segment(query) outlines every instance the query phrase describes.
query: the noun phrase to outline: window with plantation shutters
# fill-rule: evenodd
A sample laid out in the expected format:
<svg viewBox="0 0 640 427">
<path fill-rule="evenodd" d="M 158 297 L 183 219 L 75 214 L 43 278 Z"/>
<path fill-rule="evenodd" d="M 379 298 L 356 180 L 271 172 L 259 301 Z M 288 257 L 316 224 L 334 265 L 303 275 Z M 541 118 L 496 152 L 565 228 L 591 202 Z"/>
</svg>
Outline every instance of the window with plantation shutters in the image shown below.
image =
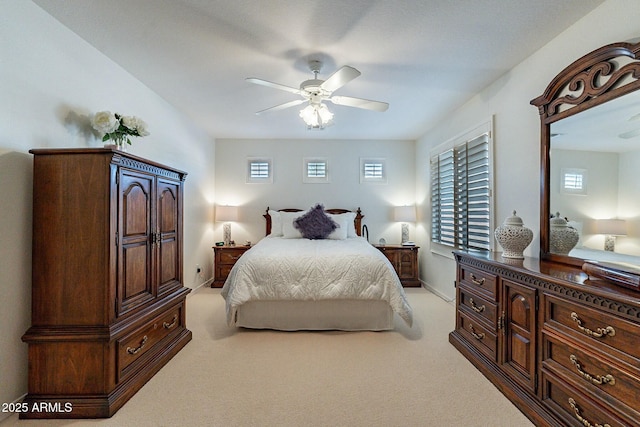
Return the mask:
<svg viewBox="0 0 640 427">
<path fill-rule="evenodd" d="M 303 158 L 303 183 L 329 183 L 329 171 L 328 160 L 325 158 L 312 157 L 314 158 Z"/>
<path fill-rule="evenodd" d="M 381 183 L 386 184 L 387 180 L 386 159 L 382 158 L 360 158 L 360 183 Z"/>
<path fill-rule="evenodd" d="M 247 174 L 246 183 L 273 183 L 272 164 L 272 160 L 269 158 L 257 158 L 251 157 L 247 159 Z"/>
<path fill-rule="evenodd" d="M 432 223 L 431 228 L 431 241 L 460 249 L 491 250 L 491 155 L 490 151 L 491 145 L 490 131 L 485 131 L 466 140 L 451 143 L 431 156 L 430 166 Z"/>
</svg>

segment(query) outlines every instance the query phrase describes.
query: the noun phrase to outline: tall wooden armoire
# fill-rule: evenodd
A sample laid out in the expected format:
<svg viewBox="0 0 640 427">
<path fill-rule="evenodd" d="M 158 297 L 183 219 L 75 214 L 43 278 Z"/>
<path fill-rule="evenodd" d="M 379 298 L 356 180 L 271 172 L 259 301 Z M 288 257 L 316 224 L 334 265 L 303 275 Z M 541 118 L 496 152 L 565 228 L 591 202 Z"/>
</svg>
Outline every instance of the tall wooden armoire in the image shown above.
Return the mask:
<svg viewBox="0 0 640 427">
<path fill-rule="evenodd" d="M 179 351 L 191 340 L 191 332 L 185 327 L 186 297 L 190 290 L 183 286 L 183 185 L 186 173 L 127 153 L 106 148 L 89 149 L 34 149 L 33 194 L 32 325 L 22 338 L 28 345 L 29 371 L 27 403 L 28 411 L 20 413 L 22 418 L 87 418 L 110 417 Z"/>
</svg>

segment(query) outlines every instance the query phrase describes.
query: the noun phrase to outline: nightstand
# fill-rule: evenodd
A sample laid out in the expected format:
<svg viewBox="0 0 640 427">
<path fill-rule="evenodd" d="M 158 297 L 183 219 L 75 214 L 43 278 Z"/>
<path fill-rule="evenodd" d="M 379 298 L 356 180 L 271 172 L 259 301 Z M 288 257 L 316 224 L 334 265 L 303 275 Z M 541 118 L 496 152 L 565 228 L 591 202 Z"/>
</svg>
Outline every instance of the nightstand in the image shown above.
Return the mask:
<svg viewBox="0 0 640 427">
<path fill-rule="evenodd" d="M 417 287 L 422 286 L 419 279 L 418 258 L 418 246 L 386 245 L 373 245 L 378 249 L 384 253 L 394 267 L 403 286 L 404 287 Z"/>
<path fill-rule="evenodd" d="M 214 254 L 214 280 L 211 285 L 212 288 L 217 287 L 223 287 L 224 284 L 232 268 L 236 262 L 242 255 L 245 252 L 251 247 L 249 246 L 213 246 Z"/>
</svg>

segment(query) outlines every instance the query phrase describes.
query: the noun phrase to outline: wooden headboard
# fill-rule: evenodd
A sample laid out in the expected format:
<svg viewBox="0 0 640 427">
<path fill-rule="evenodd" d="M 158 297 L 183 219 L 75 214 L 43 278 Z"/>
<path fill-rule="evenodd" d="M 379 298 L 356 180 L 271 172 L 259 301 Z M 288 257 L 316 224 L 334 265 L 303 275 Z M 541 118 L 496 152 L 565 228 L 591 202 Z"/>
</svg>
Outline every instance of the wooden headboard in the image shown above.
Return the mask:
<svg viewBox="0 0 640 427">
<path fill-rule="evenodd" d="M 354 224 L 357 235 L 361 237 L 362 231 L 361 225 L 363 216 L 359 207 L 358 207 L 356 211 L 356 215 L 354 220 Z M 272 221 L 271 217 L 268 212 L 269 212 L 270 208 L 268 207 L 265 214 L 263 216 L 266 220 L 266 234 L 267 236 L 271 233 Z M 345 213 L 352 212 L 351 210 L 343 209 L 325 209 L 325 212 L 332 214 L 341 214 Z M 279 208 L 278 212 L 298 212 L 303 211 L 302 209 L 290 208 L 280 209 Z"/>
</svg>

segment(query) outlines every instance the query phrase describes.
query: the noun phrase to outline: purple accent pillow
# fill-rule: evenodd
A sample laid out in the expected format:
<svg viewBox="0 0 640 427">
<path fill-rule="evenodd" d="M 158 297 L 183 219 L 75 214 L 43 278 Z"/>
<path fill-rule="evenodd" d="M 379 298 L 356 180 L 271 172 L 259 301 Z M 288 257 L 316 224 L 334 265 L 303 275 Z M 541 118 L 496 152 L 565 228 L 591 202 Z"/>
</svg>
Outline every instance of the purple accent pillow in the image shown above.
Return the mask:
<svg viewBox="0 0 640 427">
<path fill-rule="evenodd" d="M 304 238 L 311 239 L 326 239 L 339 225 L 330 218 L 324 211 L 323 205 L 318 204 L 308 212 L 295 220 L 293 224 L 295 228 L 299 230 Z"/>
</svg>

